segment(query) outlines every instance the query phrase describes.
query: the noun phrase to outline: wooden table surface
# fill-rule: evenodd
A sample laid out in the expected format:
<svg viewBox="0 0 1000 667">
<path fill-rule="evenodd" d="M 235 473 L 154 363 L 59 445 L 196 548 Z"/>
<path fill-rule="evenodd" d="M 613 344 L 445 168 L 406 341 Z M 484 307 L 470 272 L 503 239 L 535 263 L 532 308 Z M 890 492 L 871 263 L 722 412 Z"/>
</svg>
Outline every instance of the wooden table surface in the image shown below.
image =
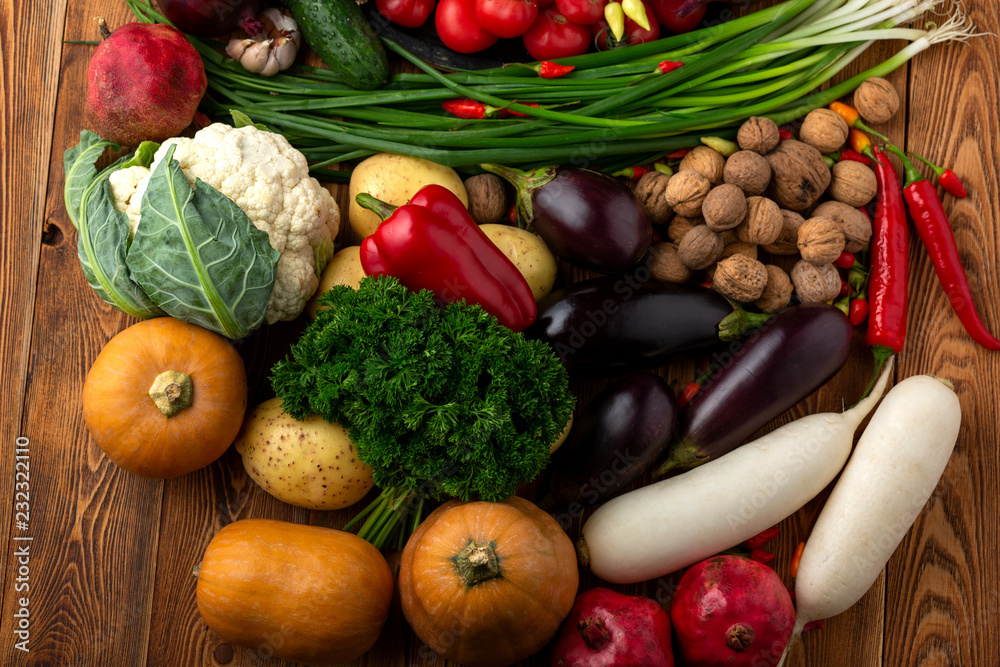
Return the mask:
<svg viewBox="0 0 1000 667">
<path fill-rule="evenodd" d="M 7 665 L 282 665 L 263 654 L 223 643 L 199 618 L 191 569 L 218 528 L 238 518 L 262 517 L 339 527 L 352 512 L 310 512 L 279 503 L 250 482 L 233 450 L 207 469 L 167 482 L 138 478 L 114 466 L 87 435 L 79 398 L 86 373 L 105 342 L 133 322 L 98 298 L 88 287 L 77 260 L 76 234 L 63 206 L 63 151 L 76 143 L 83 124 L 85 72 L 93 47 L 62 42 L 96 39 L 94 16 L 104 15 L 112 26 L 130 19 L 123 0 L 0 0 L 0 299 L 0 448 L 0 597 L 0 663 Z M 921 246 L 911 245 L 909 338 L 897 366 L 897 379 L 931 372 L 953 380 L 964 412 L 960 438 L 939 487 L 872 589 L 858 605 L 805 637 L 788 663 L 795 667 L 951 666 L 990 667 L 1000 665 L 1000 644 L 994 635 L 1000 619 L 1000 519 L 999 392 L 992 384 L 1000 375 L 1000 356 L 973 345 L 953 313 Z M 976 299 L 991 330 L 1000 333 L 1000 277 L 997 270 L 1000 210 L 999 39 L 987 36 L 969 45 L 936 46 L 890 76 L 904 102 L 887 131 L 898 144 L 956 169 L 971 193 L 965 201 L 946 200 Z M 304 325 L 302 320 L 262 330 L 239 346 L 248 368 L 252 404 L 269 396 L 266 372 Z M 356 665 L 443 665 L 411 634 L 395 604 L 377 646 Z M 872 368 L 859 336 L 847 367 L 829 384 L 777 423 L 811 412 L 836 410 L 857 396 Z M 783 523 L 775 568 L 787 580 L 792 549 L 807 535 L 823 496 Z M 30 520 L 27 529 L 14 521 L 15 446 L 29 442 Z M 1000 34 L 1000 5 L 994 0 L 966 0 L 967 9 L 979 29 Z M 673 579 L 620 588 L 667 601 Z M 18 641 L 20 598 L 29 598 L 28 654 L 15 647 Z M 672 364 L 665 372 L 677 384 L 693 377 L 695 361 Z M 888 55 L 896 44 L 874 48 L 851 71 Z M 597 384 L 578 387 L 581 400 L 594 394 Z M 583 586 L 596 584 L 585 574 Z M 528 664 L 547 664 L 542 656 Z"/>
</svg>

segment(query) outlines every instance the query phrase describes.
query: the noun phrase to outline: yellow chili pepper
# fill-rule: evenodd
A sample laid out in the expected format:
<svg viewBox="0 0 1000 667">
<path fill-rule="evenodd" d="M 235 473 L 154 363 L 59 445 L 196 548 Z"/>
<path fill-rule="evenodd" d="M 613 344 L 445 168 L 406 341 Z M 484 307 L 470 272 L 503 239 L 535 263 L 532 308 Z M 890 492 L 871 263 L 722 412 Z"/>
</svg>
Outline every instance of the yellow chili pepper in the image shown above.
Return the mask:
<svg viewBox="0 0 1000 667">
<path fill-rule="evenodd" d="M 624 36 L 625 30 L 625 26 L 624 22 L 625 16 L 623 8 L 621 4 L 617 2 L 609 2 L 604 9 L 604 15 L 610 29 L 616 41 L 621 41 Z"/>
<path fill-rule="evenodd" d="M 622 0 L 621 5 L 625 16 L 631 19 L 645 30 L 650 30 L 650 26 L 645 6 L 642 0 Z"/>
</svg>

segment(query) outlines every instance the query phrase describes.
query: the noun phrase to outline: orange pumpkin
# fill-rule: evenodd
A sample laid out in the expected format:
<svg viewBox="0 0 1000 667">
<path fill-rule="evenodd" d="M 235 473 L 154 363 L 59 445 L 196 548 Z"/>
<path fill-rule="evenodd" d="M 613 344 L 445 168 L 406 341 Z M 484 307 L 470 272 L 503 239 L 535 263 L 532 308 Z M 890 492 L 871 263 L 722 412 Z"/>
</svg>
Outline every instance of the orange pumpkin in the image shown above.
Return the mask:
<svg viewBox="0 0 1000 667">
<path fill-rule="evenodd" d="M 399 575 L 399 588 L 404 615 L 418 637 L 439 655 L 478 667 L 508 665 L 533 655 L 550 641 L 573 606 L 579 579 L 574 545 L 554 519 L 525 499 L 512 497 L 500 503 L 450 501 L 431 513 L 410 538 L 403 552 Z"/>
<path fill-rule="evenodd" d="M 337 530 L 266 519 L 244 519 L 225 526 L 212 539 L 196 572 L 198 579 L 196 594 L 198 609 L 208 626 L 224 640 L 288 660 L 310 664 L 325 664 L 350 661 L 364 654 L 375 644 L 387 617 L 393 590 L 393 576 L 383 556 L 374 546 L 353 534 Z"/>
<path fill-rule="evenodd" d="M 202 468 L 219 458 L 233 441 L 240 430 L 247 402 L 247 381 L 242 359 L 227 339 L 203 328 L 171 318 L 163 317 L 137 323 L 113 337 L 99 354 L 88 374 L 83 389 L 83 413 L 88 429 L 101 449 L 119 466 L 143 477 L 172 478 Z"/>
</svg>

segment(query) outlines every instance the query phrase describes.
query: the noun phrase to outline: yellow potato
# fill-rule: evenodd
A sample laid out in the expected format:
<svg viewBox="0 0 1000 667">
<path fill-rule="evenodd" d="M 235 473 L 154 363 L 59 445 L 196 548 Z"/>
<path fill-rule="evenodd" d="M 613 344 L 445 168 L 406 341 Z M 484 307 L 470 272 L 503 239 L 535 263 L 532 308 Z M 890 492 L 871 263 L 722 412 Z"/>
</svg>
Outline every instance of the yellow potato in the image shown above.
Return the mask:
<svg viewBox="0 0 1000 667">
<path fill-rule="evenodd" d="M 249 412 L 235 443 L 249 477 L 269 494 L 287 503 L 314 510 L 337 510 L 353 505 L 364 497 L 374 484 L 371 469 L 360 461 L 345 429 L 316 415 L 304 421 L 298 421 L 282 411 L 279 399 L 275 398 L 262 403 Z"/>
<path fill-rule="evenodd" d="M 326 306 L 319 306 L 318 299 L 326 291 L 337 285 L 344 285 L 357 289 L 362 279 L 366 276 L 360 261 L 360 246 L 349 246 L 337 252 L 322 272 L 317 290 L 307 304 L 306 309 L 311 318 L 315 319 L 317 310 Z"/>
<path fill-rule="evenodd" d="M 386 153 L 371 156 L 356 166 L 352 173 L 349 188 L 349 221 L 352 229 L 362 238 L 371 235 L 382 221 L 378 215 L 358 205 L 355 200 L 356 195 L 363 192 L 395 206 L 405 205 L 417 191 L 427 184 L 439 184 L 455 193 L 464 204 L 468 207 L 468 197 L 462 180 L 453 169 L 422 159 Z"/>
<path fill-rule="evenodd" d="M 523 229 L 503 224 L 486 224 L 479 227 L 491 240 L 515 265 L 525 278 L 536 301 L 540 300 L 551 292 L 556 277 L 557 267 L 555 258 L 541 238 Z"/>
</svg>

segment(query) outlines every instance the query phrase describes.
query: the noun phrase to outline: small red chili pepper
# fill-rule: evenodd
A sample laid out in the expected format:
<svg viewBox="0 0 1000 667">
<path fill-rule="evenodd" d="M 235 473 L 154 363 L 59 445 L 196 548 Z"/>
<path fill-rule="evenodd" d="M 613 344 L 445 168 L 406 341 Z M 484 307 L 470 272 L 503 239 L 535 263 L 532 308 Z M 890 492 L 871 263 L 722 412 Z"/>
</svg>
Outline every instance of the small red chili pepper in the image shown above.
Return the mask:
<svg viewBox="0 0 1000 667">
<path fill-rule="evenodd" d="M 361 243 L 361 263 L 366 275 L 392 275 L 411 290 L 429 289 L 440 299 L 449 303 L 464 299 L 467 303 L 479 305 L 511 330 L 521 331 L 535 319 L 536 306 L 530 287 L 518 269 L 476 224 L 459 198 L 448 189 L 432 183 L 418 190 L 406 205 L 395 208 L 363 192 L 356 199 L 357 203 L 377 213 L 386 220 Z"/>
<path fill-rule="evenodd" d="M 764 564 L 768 564 L 776 558 L 776 554 L 757 548 L 751 550 L 749 557 L 750 559 Z"/>
<path fill-rule="evenodd" d="M 841 278 L 841 286 L 838 295 L 839 298 L 846 297 L 850 292 L 850 286 L 846 279 Z M 846 307 L 840 309 L 844 310 L 846 315 Z"/>
<path fill-rule="evenodd" d="M 851 301 L 850 308 L 849 319 L 852 326 L 860 326 L 867 318 L 869 309 L 867 300 L 863 296 L 859 296 Z"/>
<path fill-rule="evenodd" d="M 790 567 L 790 572 L 792 577 L 795 578 L 801 561 L 805 546 L 805 542 L 800 542 L 797 546 L 792 559 Z"/>
<path fill-rule="evenodd" d="M 835 261 L 836 266 L 842 269 L 851 269 L 855 264 L 856 260 L 854 255 L 850 252 L 844 251 Z"/>
<path fill-rule="evenodd" d="M 519 221 L 518 216 L 517 204 L 513 203 L 509 208 L 507 214 L 507 218 L 509 222 L 513 225 L 517 225 Z"/>
<path fill-rule="evenodd" d="M 642 166 L 637 165 L 630 167 L 615 172 L 611 174 L 612 176 L 633 179 L 639 179 L 652 170 Z"/>
<path fill-rule="evenodd" d="M 953 170 L 939 167 L 930 161 L 915 153 L 911 153 L 912 156 L 916 157 L 930 167 L 934 171 L 938 178 L 938 183 L 943 189 L 957 198 L 967 198 L 967 193 L 964 186 L 959 178 Z"/>
<path fill-rule="evenodd" d="M 674 151 L 666 156 L 667 159 L 681 159 L 687 155 L 693 148 L 687 147 L 689 148 L 681 148 Z"/>
<path fill-rule="evenodd" d="M 700 384 L 697 382 L 689 382 L 683 389 L 678 399 L 678 409 L 682 408 L 697 394 L 700 389 Z"/>
<path fill-rule="evenodd" d="M 683 62 L 675 61 L 663 61 L 657 64 L 658 73 L 666 74 L 671 72 L 683 66 L 684 64 Z"/>
<path fill-rule="evenodd" d="M 867 166 L 871 166 L 872 162 L 870 158 L 860 154 L 849 148 L 842 151 L 839 161 L 853 161 L 858 162 Z"/>
<path fill-rule="evenodd" d="M 888 148 L 901 159 L 906 171 L 906 182 L 903 192 L 911 218 L 930 257 L 936 273 L 954 310 L 965 328 L 974 340 L 987 349 L 1000 351 L 1000 341 L 987 330 L 976 309 L 968 279 L 962 264 L 956 241 L 945 211 L 934 185 L 920 174 L 902 151 L 892 146 Z"/>
<path fill-rule="evenodd" d="M 699 283 L 699 286 L 706 288 L 710 288 L 712 287 L 714 283 L 712 280 L 708 280 L 701 283 Z"/>
<path fill-rule="evenodd" d="M 746 540 L 744 544 L 750 550 L 761 548 L 766 544 L 777 538 L 780 530 L 779 526 L 773 526 Z"/>
<path fill-rule="evenodd" d="M 802 629 L 802 632 L 805 632 L 815 630 L 822 630 L 825 628 L 824 624 L 822 620 L 814 620 L 816 621 L 811 621 L 805 624 Z"/>
<path fill-rule="evenodd" d="M 794 138 L 794 134 L 790 130 L 784 129 L 779 129 L 779 139 L 783 141 L 784 140 L 789 140 Z"/>
<path fill-rule="evenodd" d="M 652 231 L 652 243 L 658 243 L 663 241 L 662 236 L 658 230 L 654 228 Z"/>
<path fill-rule="evenodd" d="M 512 116 L 529 118 L 532 115 L 522 112 L 520 112 L 508 109 L 501 109 L 501 116 Z M 539 105 L 536 103 L 518 102 L 516 103 L 533 108 L 539 108 Z"/>
<path fill-rule="evenodd" d="M 483 103 L 467 98 L 447 100 L 442 103 L 442 107 L 445 111 L 463 119 L 482 119 L 495 116 L 495 109 L 491 115 L 493 107 L 489 107 Z"/>
<path fill-rule="evenodd" d="M 561 77 L 569 73 L 576 68 L 572 65 L 562 65 L 549 61 L 541 61 L 535 68 L 541 78 L 551 79 Z"/>
</svg>

